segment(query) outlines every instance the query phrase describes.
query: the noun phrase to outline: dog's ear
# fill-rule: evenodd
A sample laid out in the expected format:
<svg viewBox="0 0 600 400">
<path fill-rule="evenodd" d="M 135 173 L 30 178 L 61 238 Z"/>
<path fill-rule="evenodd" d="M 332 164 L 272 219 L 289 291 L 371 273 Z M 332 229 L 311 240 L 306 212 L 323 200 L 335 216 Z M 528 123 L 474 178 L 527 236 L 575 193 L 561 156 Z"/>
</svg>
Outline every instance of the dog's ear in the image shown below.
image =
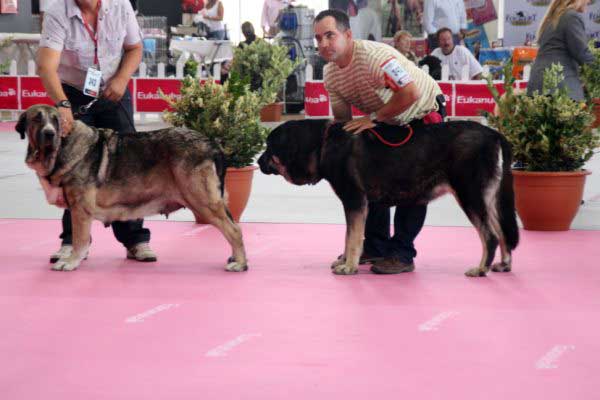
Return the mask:
<svg viewBox="0 0 600 400">
<path fill-rule="evenodd" d="M 15 127 L 16 131 L 20 134 L 21 139 L 25 139 L 26 125 L 26 112 L 23 112 L 20 116 L 18 121 Z"/>
</svg>

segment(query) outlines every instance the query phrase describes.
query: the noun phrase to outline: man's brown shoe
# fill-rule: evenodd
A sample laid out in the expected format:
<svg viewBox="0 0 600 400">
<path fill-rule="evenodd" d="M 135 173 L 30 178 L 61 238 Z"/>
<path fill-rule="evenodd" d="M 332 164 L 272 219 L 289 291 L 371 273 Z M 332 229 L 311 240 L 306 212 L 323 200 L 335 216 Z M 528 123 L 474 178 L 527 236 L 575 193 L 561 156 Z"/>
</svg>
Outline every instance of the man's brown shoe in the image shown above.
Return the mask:
<svg viewBox="0 0 600 400">
<path fill-rule="evenodd" d="M 384 260 L 384 258 L 382 257 L 378 257 L 369 255 L 363 252 L 360 257 L 359 260 L 359 265 L 369 264 Z M 341 254 L 338 258 L 338 260 L 339 260 L 343 259 L 345 255 Z"/>
<path fill-rule="evenodd" d="M 396 274 L 406 272 L 412 272 L 415 267 L 414 263 L 405 263 L 401 261 L 395 257 L 389 257 L 391 258 L 386 258 L 380 261 L 377 261 L 372 265 L 370 270 L 374 273 L 379 274 Z"/>
</svg>

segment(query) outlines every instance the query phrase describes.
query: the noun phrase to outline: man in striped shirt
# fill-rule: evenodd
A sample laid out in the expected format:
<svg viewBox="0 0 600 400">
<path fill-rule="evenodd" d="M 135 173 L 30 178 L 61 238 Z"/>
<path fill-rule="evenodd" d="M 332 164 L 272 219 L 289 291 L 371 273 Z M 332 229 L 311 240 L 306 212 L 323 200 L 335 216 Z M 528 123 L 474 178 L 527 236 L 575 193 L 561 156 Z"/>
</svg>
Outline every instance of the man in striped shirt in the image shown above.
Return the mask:
<svg viewBox="0 0 600 400">
<path fill-rule="evenodd" d="M 348 131 L 358 134 L 380 122 L 397 125 L 438 123 L 442 121 L 443 106 L 441 89 L 433 79 L 391 46 L 381 43 L 353 39 L 347 14 L 338 10 L 325 10 L 316 17 L 314 29 L 320 55 L 328 62 L 324 70 L 324 82 L 329 94 L 334 117 L 339 121 L 347 121 L 344 128 Z M 426 205 L 397 207 L 394 219 L 394 235 L 390 236 L 390 208 L 371 202 L 366 222 L 364 248 L 360 263 L 373 263 L 371 270 L 376 273 L 393 273 L 408 272 L 414 269 L 413 259 L 416 255 L 414 240 L 422 227 L 426 216 Z M 369 116 L 352 120 L 351 105 Z"/>
</svg>

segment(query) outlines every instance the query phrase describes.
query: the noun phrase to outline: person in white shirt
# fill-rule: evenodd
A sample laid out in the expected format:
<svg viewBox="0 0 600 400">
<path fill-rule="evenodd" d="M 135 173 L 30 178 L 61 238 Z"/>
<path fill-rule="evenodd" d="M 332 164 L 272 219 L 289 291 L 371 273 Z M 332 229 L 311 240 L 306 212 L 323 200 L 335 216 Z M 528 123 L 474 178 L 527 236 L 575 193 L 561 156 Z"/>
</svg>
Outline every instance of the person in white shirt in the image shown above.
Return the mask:
<svg viewBox="0 0 600 400">
<path fill-rule="evenodd" d="M 279 31 L 278 23 L 278 19 L 280 11 L 290 5 L 294 0 L 265 0 L 263 5 L 263 9 L 261 19 L 261 26 L 263 30 L 265 37 L 274 37 Z"/>
<path fill-rule="evenodd" d="M 483 68 L 470 51 L 464 46 L 454 44 L 452 32 L 449 28 L 443 28 L 438 31 L 437 36 L 440 47 L 436 49 L 430 54 L 442 60 L 442 65 L 448 65 L 449 69 L 449 80 L 461 80 L 463 67 L 468 65 L 468 78 L 474 80 L 481 79 Z"/>
<path fill-rule="evenodd" d="M 443 28 L 449 28 L 453 36 L 454 44 L 459 44 L 466 32 L 467 28 L 467 23 L 466 10 L 464 4 L 464 0 L 424 0 L 423 21 L 423 27 L 428 36 L 428 43 L 430 51 L 438 47 L 436 32 Z"/>
<path fill-rule="evenodd" d="M 356 16 L 349 17 L 350 25 L 354 39 L 371 40 L 381 42 L 382 38 L 382 30 L 380 16 L 372 9 L 368 7 L 365 7 L 358 9 Z"/>
</svg>

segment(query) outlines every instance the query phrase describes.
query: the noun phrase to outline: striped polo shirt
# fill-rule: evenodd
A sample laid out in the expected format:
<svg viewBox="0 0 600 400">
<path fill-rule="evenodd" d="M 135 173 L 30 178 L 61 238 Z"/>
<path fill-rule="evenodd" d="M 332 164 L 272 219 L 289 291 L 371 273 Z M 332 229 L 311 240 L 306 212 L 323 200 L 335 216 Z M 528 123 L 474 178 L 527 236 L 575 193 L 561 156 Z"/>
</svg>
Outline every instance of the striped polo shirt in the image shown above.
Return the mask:
<svg viewBox="0 0 600 400">
<path fill-rule="evenodd" d="M 395 60 L 409 81 L 414 81 L 422 96 L 408 109 L 393 119 L 385 122 L 395 124 L 405 124 L 415 119 L 421 118 L 430 112 L 437 110 L 436 96 L 443 93 L 436 81 L 410 61 L 395 49 L 387 44 L 362 40 L 354 40 L 353 56 L 350 64 L 343 68 L 338 67 L 335 63 L 329 62 L 324 69 L 324 80 L 325 86 L 329 93 L 332 107 L 341 103 L 350 104 L 367 114 L 378 111 L 384 104 L 388 102 L 394 93 L 388 86 L 382 66 L 391 60 Z"/>
</svg>

